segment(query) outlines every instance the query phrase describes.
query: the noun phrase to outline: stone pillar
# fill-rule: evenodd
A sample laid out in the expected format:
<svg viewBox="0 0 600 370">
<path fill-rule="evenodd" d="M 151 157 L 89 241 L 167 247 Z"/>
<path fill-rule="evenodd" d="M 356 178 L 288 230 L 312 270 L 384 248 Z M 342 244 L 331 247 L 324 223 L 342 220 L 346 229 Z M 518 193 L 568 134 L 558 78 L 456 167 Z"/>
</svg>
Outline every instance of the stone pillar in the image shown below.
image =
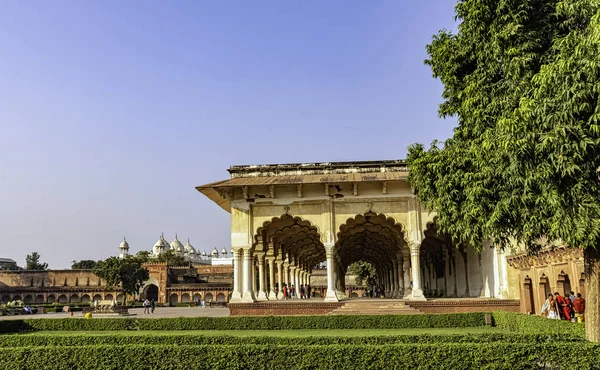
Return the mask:
<svg viewBox="0 0 600 370">
<path fill-rule="evenodd" d="M 413 243 L 411 246 L 411 255 L 413 287 L 412 286 L 411 300 L 418 301 L 422 301 L 426 300 L 422 290 L 421 281 L 420 255 L 420 243 Z"/>
<path fill-rule="evenodd" d="M 404 280 L 403 263 L 402 256 L 399 252 L 399 254 L 397 254 L 397 279 L 398 283 L 397 298 L 402 298 L 404 293 Z"/>
<path fill-rule="evenodd" d="M 296 271 L 297 267 L 294 265 L 290 264 L 289 268 L 290 274 L 290 279 L 289 288 L 291 289 L 292 285 L 295 288 L 296 292 L 295 292 L 297 296 L 298 290 L 296 279 Z"/>
<path fill-rule="evenodd" d="M 239 248 L 234 248 L 236 249 L 232 249 L 233 253 L 233 279 L 232 294 L 230 302 L 232 303 L 241 302 L 242 298 L 242 293 L 243 289 L 242 284 L 242 261 L 243 249 Z"/>
<path fill-rule="evenodd" d="M 268 265 L 269 287 L 268 299 L 271 300 L 275 300 L 277 299 L 277 295 L 275 291 L 275 267 L 274 269 L 275 258 L 271 256 L 267 259 Z"/>
<path fill-rule="evenodd" d="M 393 261 L 393 268 L 392 272 L 393 278 L 393 282 L 392 287 L 393 285 L 393 291 L 391 297 L 396 299 L 399 295 L 398 276 L 398 263 L 395 261 Z"/>
<path fill-rule="evenodd" d="M 252 279 L 251 281 L 252 285 L 252 289 L 255 295 L 257 294 L 257 283 L 256 285 L 257 277 L 257 273 L 256 262 L 253 256 L 253 259 L 251 263 L 252 275 Z"/>
<path fill-rule="evenodd" d="M 283 277 L 284 281 L 288 288 L 288 289 L 291 288 L 290 271 L 290 265 L 288 262 L 284 262 L 283 265 Z"/>
<path fill-rule="evenodd" d="M 278 288 L 277 299 L 281 299 L 283 296 L 283 272 L 284 274 L 283 267 L 283 261 L 279 260 L 277 260 L 277 266 L 278 284 Z"/>
<path fill-rule="evenodd" d="M 242 302 L 246 302 L 251 303 L 255 302 L 255 298 L 254 293 L 252 286 L 253 274 L 253 267 L 252 269 L 253 262 L 253 258 L 252 253 L 250 248 L 245 249 L 240 249 L 240 252 L 243 252 L 243 293 L 241 299 Z"/>
<path fill-rule="evenodd" d="M 333 245 L 325 245 L 326 250 L 327 270 L 327 290 L 326 295 L 324 301 L 327 302 L 338 302 L 339 300 L 336 294 L 335 289 L 335 281 L 334 268 L 335 262 Z"/>
<path fill-rule="evenodd" d="M 267 295 L 265 285 L 266 280 L 265 277 L 265 253 L 256 253 L 258 260 L 258 289 L 257 300 L 263 300 L 261 301 L 267 300 Z"/>
<path fill-rule="evenodd" d="M 497 255 L 497 259 L 499 283 L 498 291 L 496 297 L 501 299 L 505 297 L 507 293 L 507 288 L 508 284 L 507 277 L 507 264 L 506 257 L 503 251 L 495 248 Z"/>
<path fill-rule="evenodd" d="M 408 250 L 404 250 L 403 253 L 403 265 L 404 287 L 404 293 L 403 297 L 405 298 L 409 298 L 413 295 L 412 294 L 410 267 L 410 251 Z"/>
</svg>

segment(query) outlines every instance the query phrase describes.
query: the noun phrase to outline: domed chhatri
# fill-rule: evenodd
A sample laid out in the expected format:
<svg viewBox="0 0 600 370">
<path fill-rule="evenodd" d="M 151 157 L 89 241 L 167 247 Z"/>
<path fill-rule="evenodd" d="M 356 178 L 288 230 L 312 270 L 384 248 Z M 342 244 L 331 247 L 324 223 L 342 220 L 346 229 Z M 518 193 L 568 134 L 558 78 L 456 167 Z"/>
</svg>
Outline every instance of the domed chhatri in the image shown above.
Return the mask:
<svg viewBox="0 0 600 370">
<path fill-rule="evenodd" d="M 233 263 L 233 252 L 223 248 L 220 254 L 216 246 L 209 254 L 205 251 L 201 251 L 194 248 L 189 239 L 185 245 L 180 241 L 177 234 L 172 242 L 168 244 L 162 232 L 159 238 L 151 249 L 150 260 L 158 259 L 159 256 L 170 250 L 174 254 L 183 257 L 185 261 L 193 264 L 212 265 L 229 265 Z M 119 257 L 123 259 L 129 256 L 129 245 L 124 237 L 119 247 Z"/>
<path fill-rule="evenodd" d="M 119 257 L 122 259 L 128 256 L 129 254 L 129 245 L 124 236 L 123 240 L 119 246 L 120 254 L 119 252 Z"/>
<path fill-rule="evenodd" d="M 177 233 L 175 237 L 175 238 L 170 244 L 171 247 L 169 248 L 172 250 L 177 254 L 182 255 L 185 251 L 183 244 L 178 240 Z"/>
<path fill-rule="evenodd" d="M 184 247 L 185 253 L 186 253 L 195 258 L 196 258 L 198 254 L 194 247 L 190 244 L 189 237 L 186 244 Z"/>
</svg>

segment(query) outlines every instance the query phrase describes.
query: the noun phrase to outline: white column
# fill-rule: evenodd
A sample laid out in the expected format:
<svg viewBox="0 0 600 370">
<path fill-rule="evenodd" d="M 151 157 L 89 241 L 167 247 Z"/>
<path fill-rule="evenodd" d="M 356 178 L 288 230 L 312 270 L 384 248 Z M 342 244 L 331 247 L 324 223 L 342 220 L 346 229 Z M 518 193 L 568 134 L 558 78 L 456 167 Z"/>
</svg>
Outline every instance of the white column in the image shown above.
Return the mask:
<svg viewBox="0 0 600 370">
<path fill-rule="evenodd" d="M 252 285 L 252 289 L 256 297 L 257 291 L 257 283 L 256 285 L 257 277 L 257 273 L 256 262 L 253 256 L 253 259 L 251 263 L 252 275 L 252 279 L 251 281 Z"/>
<path fill-rule="evenodd" d="M 334 270 L 334 254 L 333 245 L 327 246 L 326 244 L 325 249 L 326 247 L 327 271 L 327 290 L 326 295 L 324 301 L 327 302 L 338 302 L 339 300 L 337 296 L 335 291 Z"/>
<path fill-rule="evenodd" d="M 296 266 L 292 264 L 290 264 L 289 269 L 290 280 L 289 287 L 291 289 L 293 285 L 295 291 L 296 296 L 298 292 L 298 289 L 295 277 L 296 270 Z"/>
<path fill-rule="evenodd" d="M 246 249 L 240 249 L 240 252 L 243 252 L 243 289 L 244 291 L 241 300 L 243 302 L 255 302 L 255 298 L 253 288 L 252 290 L 253 270 L 252 266 L 253 264 L 253 257 L 250 248 Z"/>
<path fill-rule="evenodd" d="M 402 298 L 404 293 L 404 280 L 403 263 L 402 256 L 399 252 L 397 255 L 398 264 L 397 262 L 397 275 L 398 287 L 397 296 L 398 298 Z"/>
<path fill-rule="evenodd" d="M 495 297 L 502 299 L 507 295 L 508 280 L 507 282 L 507 262 L 506 257 L 504 251 L 497 249 L 498 266 L 498 270 L 499 285 L 498 292 Z"/>
<path fill-rule="evenodd" d="M 283 296 L 283 261 L 279 260 L 277 260 L 277 266 L 278 286 L 278 290 L 277 299 L 281 299 Z"/>
<path fill-rule="evenodd" d="M 406 298 L 410 298 L 412 295 L 411 279 L 410 262 L 410 251 L 406 250 L 404 251 L 403 252 L 403 265 L 404 287 L 404 292 L 403 297 Z"/>
<path fill-rule="evenodd" d="M 411 300 L 420 301 L 426 300 L 423 293 L 421 285 L 421 280 L 420 257 L 420 243 L 413 243 L 411 246 L 411 262 L 413 285 L 412 289 Z"/>
<path fill-rule="evenodd" d="M 266 280 L 265 277 L 265 257 L 264 253 L 256 253 L 258 260 L 258 278 L 259 276 L 258 283 L 259 284 L 258 289 L 257 300 L 263 301 L 267 299 L 267 295 L 265 285 Z"/>
<path fill-rule="evenodd" d="M 269 287 L 268 299 L 271 300 L 275 300 L 277 299 L 277 295 L 275 291 L 275 266 L 274 268 L 275 261 L 275 257 L 269 257 L 267 262 L 268 262 Z"/>
<path fill-rule="evenodd" d="M 232 294 L 231 298 L 230 303 L 240 302 L 242 298 L 242 277 L 241 279 L 242 271 L 242 259 L 243 249 L 239 248 L 234 248 L 236 249 L 232 249 L 233 253 L 233 272 L 234 274 L 233 279 Z"/>
<path fill-rule="evenodd" d="M 391 297 L 394 298 L 398 297 L 398 266 L 397 268 L 398 263 L 395 261 L 393 261 L 392 270 L 393 281 L 392 284 L 392 292 Z"/>
</svg>

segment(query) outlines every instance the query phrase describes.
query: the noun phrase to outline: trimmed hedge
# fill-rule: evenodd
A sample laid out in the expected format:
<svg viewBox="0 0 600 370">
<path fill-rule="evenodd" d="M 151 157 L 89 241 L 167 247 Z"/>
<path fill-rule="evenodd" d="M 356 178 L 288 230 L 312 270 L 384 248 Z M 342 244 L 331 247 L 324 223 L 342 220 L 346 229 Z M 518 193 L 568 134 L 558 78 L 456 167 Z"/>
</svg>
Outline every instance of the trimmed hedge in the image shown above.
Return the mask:
<svg viewBox="0 0 600 370">
<path fill-rule="evenodd" d="M 0 348 L 0 366 L 9 369 L 47 369 L 92 368 L 121 370 L 126 369 L 201 369 L 212 368 L 235 369 L 358 369 L 383 369 L 387 368 L 404 369 L 509 369 L 513 370 L 539 368 L 591 368 L 597 365 L 600 345 L 588 343 L 544 344 L 519 343 L 477 344 L 473 343 L 457 344 L 431 344 L 359 345 L 317 345 L 302 349 L 297 346 L 249 345 L 202 345 L 190 346 L 172 345 L 138 346 L 103 345 L 74 347 L 46 347 Z"/>
<path fill-rule="evenodd" d="M 188 334 L 180 335 L 175 334 L 155 335 L 75 335 L 71 334 L 61 335 L 0 335 L 0 347 L 20 347 L 69 346 L 118 345 L 159 345 L 163 344 L 176 345 L 233 345 L 256 344 L 309 346 L 316 345 L 377 345 L 406 343 L 410 344 L 459 343 L 485 343 L 508 342 L 531 343 L 547 343 L 553 340 L 580 342 L 585 341 L 577 337 L 556 339 L 546 335 L 526 334 L 482 333 L 478 334 L 425 334 L 417 335 L 413 334 L 361 336 L 321 336 L 299 337 L 284 337 L 262 336 L 258 334 L 242 337 L 241 336 Z"/>
<path fill-rule="evenodd" d="M 114 318 L 92 319 L 74 318 L 52 319 L 32 319 L 0 321 L 0 333 L 35 331 L 68 331 L 72 330 L 85 331 L 124 330 L 249 330 L 312 329 L 367 329 L 372 328 L 389 329 L 412 328 L 441 328 L 485 326 L 484 313 L 459 313 L 457 314 L 406 315 L 358 315 L 354 316 L 334 315 L 312 316 L 248 316 L 143 319 Z"/>
<path fill-rule="evenodd" d="M 552 320 L 544 317 L 510 312 L 499 311 L 492 314 L 495 327 L 517 333 L 530 334 L 542 334 L 558 336 L 569 336 L 581 338 L 585 338 L 585 325 L 582 323 L 574 323 L 562 320 Z"/>
</svg>

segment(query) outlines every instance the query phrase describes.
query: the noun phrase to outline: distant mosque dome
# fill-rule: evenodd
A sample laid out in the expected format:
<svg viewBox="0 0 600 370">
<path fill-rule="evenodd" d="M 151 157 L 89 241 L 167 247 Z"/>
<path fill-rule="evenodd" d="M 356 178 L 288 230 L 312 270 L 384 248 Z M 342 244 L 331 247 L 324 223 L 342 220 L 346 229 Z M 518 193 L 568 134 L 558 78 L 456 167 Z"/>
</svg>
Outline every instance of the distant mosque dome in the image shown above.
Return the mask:
<svg viewBox="0 0 600 370">
<path fill-rule="evenodd" d="M 213 258 L 218 258 L 219 253 L 216 247 L 215 247 L 213 251 L 212 250 L 211 254 Z"/>
<path fill-rule="evenodd" d="M 177 233 L 175 237 L 175 238 L 170 244 L 170 249 L 176 252 L 176 253 L 180 253 L 183 254 L 185 250 L 183 244 L 178 240 Z"/>
<path fill-rule="evenodd" d="M 197 253 L 193 246 L 190 243 L 189 238 L 188 240 L 185 246 L 184 245 L 185 252 L 194 257 L 198 254 Z"/>
<path fill-rule="evenodd" d="M 127 243 L 125 236 L 124 238 L 119 247 L 119 248 L 123 250 L 128 250 L 129 248 L 129 246 L 128 241 Z"/>
<path fill-rule="evenodd" d="M 221 252 L 223 257 L 226 257 L 227 253 L 228 253 L 226 249 L 224 247 L 223 250 Z"/>
<path fill-rule="evenodd" d="M 164 252 L 167 244 L 162 235 L 161 236 L 159 239 L 155 244 L 153 248 L 153 253 L 154 255 L 158 255 Z"/>
</svg>

